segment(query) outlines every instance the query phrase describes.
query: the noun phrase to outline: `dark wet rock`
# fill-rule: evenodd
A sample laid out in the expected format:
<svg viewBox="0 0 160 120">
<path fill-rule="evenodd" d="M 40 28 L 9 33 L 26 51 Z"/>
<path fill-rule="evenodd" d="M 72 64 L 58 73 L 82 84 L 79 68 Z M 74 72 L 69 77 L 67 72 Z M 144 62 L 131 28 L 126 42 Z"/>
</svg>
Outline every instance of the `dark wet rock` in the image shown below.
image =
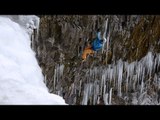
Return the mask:
<svg viewBox="0 0 160 120">
<path fill-rule="evenodd" d="M 38 41 L 35 41 L 35 46 L 34 46 L 38 61 L 43 73 L 46 77 L 47 82 L 46 84 L 49 89 L 53 89 L 51 93 L 56 93 L 59 91 L 69 104 L 81 104 L 83 97 L 83 92 L 84 84 L 88 83 L 97 79 L 98 78 L 100 80 L 102 76 L 94 74 L 95 75 L 92 80 L 90 79 L 92 74 L 89 70 L 98 67 L 103 67 L 105 68 L 109 65 L 115 64 L 119 59 L 121 59 L 130 63 L 137 60 L 138 61 L 148 53 L 148 51 L 152 51 L 158 53 L 160 52 L 160 16 L 148 15 L 143 16 L 137 15 L 50 15 L 41 15 L 40 21 L 39 36 Z M 89 56 L 86 62 L 82 63 L 81 54 L 84 48 L 84 45 L 87 39 L 95 38 L 95 33 L 98 28 L 104 32 L 104 24 L 107 17 L 109 20 L 109 28 L 111 33 L 110 42 L 110 48 L 107 56 L 105 52 L 98 51 L 94 56 Z M 113 100 L 113 104 L 125 104 L 125 103 L 122 97 L 118 97 L 116 93 L 113 92 L 114 95 Z M 82 81 L 81 88 L 80 87 L 80 81 Z M 64 68 L 60 66 L 64 64 Z M 57 87 L 53 88 L 53 86 L 59 86 Z M 100 69 L 96 71 L 100 72 Z M 159 71 L 157 67 L 157 72 Z M 75 89 L 78 88 L 78 91 Z"/>
</svg>

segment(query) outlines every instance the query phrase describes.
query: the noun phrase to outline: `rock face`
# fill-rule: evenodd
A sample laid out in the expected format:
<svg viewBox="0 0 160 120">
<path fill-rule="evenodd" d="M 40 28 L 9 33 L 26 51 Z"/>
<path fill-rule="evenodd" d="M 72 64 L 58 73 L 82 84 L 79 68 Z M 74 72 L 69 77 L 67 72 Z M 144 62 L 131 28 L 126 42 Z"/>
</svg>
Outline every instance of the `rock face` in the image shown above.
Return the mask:
<svg viewBox="0 0 160 120">
<path fill-rule="evenodd" d="M 68 104 L 128 104 L 132 104 L 133 93 L 138 92 L 137 99 L 143 96 L 142 94 L 146 96 L 150 94 L 146 91 L 148 91 L 155 94 L 154 98 L 156 99 L 157 95 L 158 85 L 157 86 L 149 84 L 149 86 L 145 88 L 146 82 L 150 77 L 154 82 L 158 81 L 159 75 L 159 63 L 154 61 L 159 60 L 158 57 L 160 50 L 159 44 L 160 44 L 159 38 L 160 38 L 160 16 L 145 15 L 147 16 L 133 15 L 58 15 L 50 16 L 40 15 L 40 20 L 39 35 L 38 40 L 35 40 L 33 47 L 36 52 L 40 67 L 42 68 L 45 78 L 45 82 L 50 91 L 51 92 L 63 96 Z M 93 57 L 89 56 L 86 62 L 82 63 L 81 54 L 85 46 L 85 41 L 95 38 L 95 33 L 99 27 L 103 34 L 105 22 L 108 17 L 109 22 L 110 40 L 109 47 L 109 51 L 106 51 L 106 46 L 104 47 L 104 51 L 98 51 Z M 153 56 L 153 63 L 152 67 L 157 65 L 158 67 L 154 68 L 150 72 L 144 72 L 144 76 L 143 81 L 138 72 L 135 72 L 139 69 L 138 65 L 142 58 L 143 58 L 147 55 Z M 131 75 L 131 72 L 127 71 L 129 65 L 136 61 L 137 63 L 133 64 L 134 68 L 132 71 L 136 73 Z M 136 103 L 138 104 L 145 103 L 139 101 Z M 146 66 L 142 71 L 147 70 Z M 149 55 L 148 52 L 154 53 Z M 133 77 L 135 75 L 137 80 Z M 114 66 L 118 66 L 114 69 Z M 106 71 L 110 71 L 107 74 Z M 157 78 L 154 78 L 156 74 Z M 142 63 L 147 64 L 144 62 L 140 62 Z M 144 86 L 142 86 L 144 81 Z M 152 88 L 153 90 L 148 90 Z M 131 85 L 132 87 L 128 86 Z"/>
</svg>

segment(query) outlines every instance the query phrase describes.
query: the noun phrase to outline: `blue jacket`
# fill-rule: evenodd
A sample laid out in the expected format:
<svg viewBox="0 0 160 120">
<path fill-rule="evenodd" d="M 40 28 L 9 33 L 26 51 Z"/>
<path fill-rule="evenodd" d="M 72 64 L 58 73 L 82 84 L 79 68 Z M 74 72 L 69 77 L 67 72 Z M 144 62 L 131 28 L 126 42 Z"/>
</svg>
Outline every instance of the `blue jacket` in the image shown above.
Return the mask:
<svg viewBox="0 0 160 120">
<path fill-rule="evenodd" d="M 101 49 L 103 44 L 103 41 L 100 36 L 101 34 L 102 33 L 98 32 L 95 39 L 92 43 L 92 49 L 95 51 L 97 51 Z"/>
</svg>

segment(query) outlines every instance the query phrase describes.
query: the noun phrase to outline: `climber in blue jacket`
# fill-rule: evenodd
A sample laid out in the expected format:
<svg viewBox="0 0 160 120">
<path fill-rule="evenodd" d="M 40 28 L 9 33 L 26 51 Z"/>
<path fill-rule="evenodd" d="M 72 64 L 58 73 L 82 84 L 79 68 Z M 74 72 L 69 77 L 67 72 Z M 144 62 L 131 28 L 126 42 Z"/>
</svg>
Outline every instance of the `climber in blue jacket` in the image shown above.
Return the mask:
<svg viewBox="0 0 160 120">
<path fill-rule="evenodd" d="M 85 61 L 88 55 L 93 54 L 95 53 L 93 52 L 100 50 L 102 48 L 103 44 L 103 39 L 101 37 L 101 33 L 99 29 L 98 28 L 96 35 L 96 37 L 91 44 L 91 45 L 86 46 L 82 54 L 82 58 L 84 62 Z"/>
<path fill-rule="evenodd" d="M 92 45 L 91 45 L 93 50 L 96 51 L 100 50 L 102 48 L 103 44 L 103 39 L 101 37 L 101 33 L 99 29 L 98 29 L 96 34 L 96 38 L 93 40 Z"/>
</svg>

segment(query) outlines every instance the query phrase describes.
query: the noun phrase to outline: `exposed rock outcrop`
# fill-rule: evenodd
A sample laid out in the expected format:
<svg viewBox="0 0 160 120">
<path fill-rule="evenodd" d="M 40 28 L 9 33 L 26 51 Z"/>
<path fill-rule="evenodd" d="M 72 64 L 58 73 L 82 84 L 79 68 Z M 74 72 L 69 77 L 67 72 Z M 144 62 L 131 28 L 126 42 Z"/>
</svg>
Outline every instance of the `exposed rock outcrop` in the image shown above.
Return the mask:
<svg viewBox="0 0 160 120">
<path fill-rule="evenodd" d="M 58 94 L 64 97 L 67 103 L 72 104 L 84 104 L 83 101 L 85 101 L 84 94 L 87 84 L 91 83 L 95 84 L 89 89 L 92 89 L 96 95 L 88 92 L 86 98 L 89 104 L 97 104 L 97 100 L 99 95 L 100 94 L 105 101 L 104 95 L 100 89 L 102 86 L 100 86 L 103 74 L 108 68 L 111 69 L 121 64 L 123 68 L 122 73 L 122 78 L 115 78 L 116 81 L 121 80 L 120 89 L 118 83 L 109 82 L 107 84 L 107 79 L 111 79 L 108 77 L 104 78 L 106 83 L 102 83 L 107 86 L 102 88 L 103 89 L 107 88 L 106 92 L 109 93 L 111 87 L 114 88 L 112 93 L 113 97 L 113 104 L 132 104 L 129 95 L 131 88 L 126 88 L 126 78 L 132 80 L 135 78 L 127 78 L 127 76 L 130 77 L 127 72 L 127 67 L 125 64 L 129 64 L 136 61 L 135 70 L 138 69 L 138 61 L 139 61 L 148 54 L 149 51 L 153 53 L 153 61 L 158 55 L 156 54 L 160 52 L 159 42 L 160 34 L 160 16 L 145 15 L 147 16 L 133 15 L 55 15 L 53 16 L 41 15 L 40 20 L 39 37 L 37 41 L 35 41 L 34 47 L 36 52 L 39 63 L 43 71 L 43 73 L 46 79 L 45 81 L 47 86 L 51 92 Z M 104 32 L 104 25 L 107 18 L 109 19 L 110 41 L 110 46 L 109 51 L 106 55 L 106 51 L 98 51 L 92 58 L 91 56 L 87 58 L 87 62 L 81 64 L 81 53 L 84 47 L 84 44 L 87 39 L 91 39 L 95 37 L 95 32 L 99 27 Z M 154 74 L 152 70 L 150 78 L 151 76 L 152 80 L 159 72 L 159 63 L 157 62 L 153 65 L 158 65 L 154 72 Z M 139 87 L 133 88 L 133 92 L 139 91 Z M 144 81 L 149 79 L 146 71 Z M 132 84 L 140 85 L 143 83 L 139 81 Z M 157 89 L 157 85 L 154 91 L 156 95 Z M 120 72 L 122 71 L 116 70 L 112 72 Z M 99 84 L 99 89 L 95 86 Z M 118 74 L 119 73 L 115 73 L 110 76 Z M 150 85 L 147 89 L 151 89 Z M 120 59 L 123 62 L 119 62 Z M 117 67 L 118 70 L 121 67 Z M 117 91 L 122 91 L 116 93 Z M 121 99 L 120 101 L 116 99 Z M 109 98 L 109 94 L 108 95 L 108 100 Z M 97 88 L 97 92 L 95 91 Z"/>
</svg>

